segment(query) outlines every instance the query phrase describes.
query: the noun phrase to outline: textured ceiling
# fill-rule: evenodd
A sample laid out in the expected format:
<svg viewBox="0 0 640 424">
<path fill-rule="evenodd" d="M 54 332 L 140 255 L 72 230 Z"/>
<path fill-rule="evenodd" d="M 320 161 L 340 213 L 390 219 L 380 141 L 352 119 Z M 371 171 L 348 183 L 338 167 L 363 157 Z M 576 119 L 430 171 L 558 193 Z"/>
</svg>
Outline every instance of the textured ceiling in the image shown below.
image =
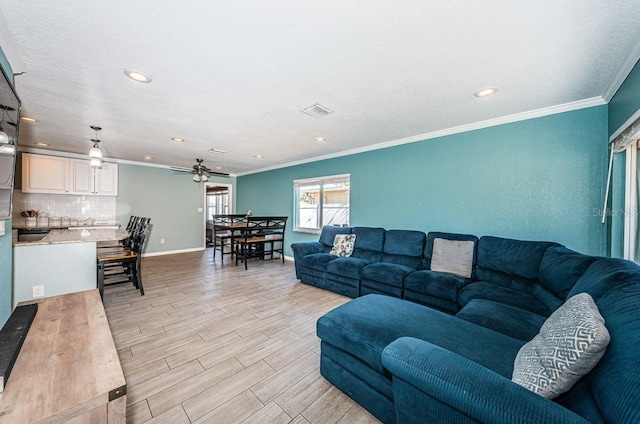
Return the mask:
<svg viewBox="0 0 640 424">
<path fill-rule="evenodd" d="M 84 154 L 90 149 L 91 125 L 102 126 L 102 147 L 107 157 L 143 162 L 145 155 L 153 156 L 152 163 L 190 167 L 199 156 L 208 167 L 221 166 L 224 172 L 238 174 L 509 115 L 604 96 L 637 47 L 640 1 L 565 0 L 515 1 L 335 1 L 311 2 L 280 0 L 267 2 L 197 0 L 186 2 L 112 0 L 90 2 L 1 0 L 0 9 L 27 72 L 16 76 L 16 87 L 23 104 L 23 115 L 35 117 L 37 124 L 22 123 L 20 145 L 34 148 L 36 142 L 47 142 L 52 150 Z M 153 76 L 151 84 L 139 84 L 124 77 L 124 68 L 139 69 Z M 336 111 L 318 120 L 299 111 L 318 102 Z M 487 86 L 499 87 L 497 95 L 476 99 L 472 93 Z M 211 147 L 227 151 L 223 156 L 208 152 Z M 178 145 L 169 138 L 182 136 L 186 141 Z"/>
</svg>

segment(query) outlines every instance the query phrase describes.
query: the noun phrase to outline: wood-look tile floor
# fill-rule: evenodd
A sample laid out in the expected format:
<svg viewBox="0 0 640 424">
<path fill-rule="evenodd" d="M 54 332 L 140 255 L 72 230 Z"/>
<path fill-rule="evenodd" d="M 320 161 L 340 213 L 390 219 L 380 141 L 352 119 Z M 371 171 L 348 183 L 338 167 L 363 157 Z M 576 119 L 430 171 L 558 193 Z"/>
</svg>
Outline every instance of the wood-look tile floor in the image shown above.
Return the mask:
<svg viewBox="0 0 640 424">
<path fill-rule="evenodd" d="M 128 284 L 105 287 L 104 304 L 127 383 L 127 423 L 243 423 L 247 424 L 288 423 L 338 423 L 345 424 L 378 422 L 373 416 L 325 380 L 319 373 L 319 340 L 314 333 L 317 317 L 349 300 L 347 297 L 300 283 L 291 262 L 251 260 L 247 272 L 240 264 L 237 268 L 226 255 L 224 266 L 218 257 L 213 261 L 211 248 L 206 251 L 144 258 L 142 265 L 145 297 Z"/>
</svg>

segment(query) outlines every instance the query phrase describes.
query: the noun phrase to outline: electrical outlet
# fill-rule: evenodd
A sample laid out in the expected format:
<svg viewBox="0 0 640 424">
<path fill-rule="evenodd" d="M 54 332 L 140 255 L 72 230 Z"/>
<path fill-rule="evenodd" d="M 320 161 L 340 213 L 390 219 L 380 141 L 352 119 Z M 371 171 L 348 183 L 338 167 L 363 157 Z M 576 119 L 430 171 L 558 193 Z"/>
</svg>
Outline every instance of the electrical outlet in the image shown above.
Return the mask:
<svg viewBox="0 0 640 424">
<path fill-rule="evenodd" d="M 37 286 L 33 286 L 33 290 L 32 288 L 33 293 L 32 294 L 34 298 L 41 297 L 45 296 L 44 295 L 44 285 L 39 285 Z"/>
<path fill-rule="evenodd" d="M 160 244 L 165 244 L 165 239 L 163 238 L 160 239 Z"/>
</svg>

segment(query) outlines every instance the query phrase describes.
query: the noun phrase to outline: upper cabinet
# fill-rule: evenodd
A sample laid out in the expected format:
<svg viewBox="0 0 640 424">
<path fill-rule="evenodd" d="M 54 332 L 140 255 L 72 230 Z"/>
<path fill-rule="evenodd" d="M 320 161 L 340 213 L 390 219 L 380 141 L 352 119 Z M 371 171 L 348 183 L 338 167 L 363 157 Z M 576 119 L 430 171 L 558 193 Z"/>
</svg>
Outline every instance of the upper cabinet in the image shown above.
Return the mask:
<svg viewBox="0 0 640 424">
<path fill-rule="evenodd" d="M 24 153 L 22 156 L 22 191 L 28 193 L 45 193 L 64 194 L 68 193 L 68 177 L 69 159 L 60 157 L 36 155 Z"/>
<path fill-rule="evenodd" d="M 118 192 L 118 163 L 111 163 L 103 162 L 101 168 L 95 168 L 94 186 L 94 194 L 105 196 L 117 196 Z"/>
<path fill-rule="evenodd" d="M 72 159 L 51 156 L 23 153 L 22 157 L 23 169 L 22 191 L 26 193 L 43 193 L 112 196 L 118 196 L 118 164 L 103 162 L 102 168 L 90 168 L 88 160 Z"/>
</svg>

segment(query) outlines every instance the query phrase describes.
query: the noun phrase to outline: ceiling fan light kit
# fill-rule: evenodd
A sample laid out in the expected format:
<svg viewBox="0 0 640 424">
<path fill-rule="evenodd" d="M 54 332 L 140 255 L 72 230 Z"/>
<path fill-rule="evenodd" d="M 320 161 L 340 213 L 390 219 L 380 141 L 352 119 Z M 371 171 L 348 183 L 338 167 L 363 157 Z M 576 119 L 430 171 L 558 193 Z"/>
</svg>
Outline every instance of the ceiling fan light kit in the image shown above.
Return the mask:
<svg viewBox="0 0 640 424">
<path fill-rule="evenodd" d="M 197 183 L 207 182 L 212 175 L 224 177 L 229 177 L 229 174 L 214 171 L 202 164 L 204 160 L 198 158 L 195 165 L 190 168 L 171 167 L 172 170 L 176 172 L 187 173 L 193 174 L 192 180 Z M 216 169 L 221 169 L 220 167 L 216 167 Z"/>
</svg>

